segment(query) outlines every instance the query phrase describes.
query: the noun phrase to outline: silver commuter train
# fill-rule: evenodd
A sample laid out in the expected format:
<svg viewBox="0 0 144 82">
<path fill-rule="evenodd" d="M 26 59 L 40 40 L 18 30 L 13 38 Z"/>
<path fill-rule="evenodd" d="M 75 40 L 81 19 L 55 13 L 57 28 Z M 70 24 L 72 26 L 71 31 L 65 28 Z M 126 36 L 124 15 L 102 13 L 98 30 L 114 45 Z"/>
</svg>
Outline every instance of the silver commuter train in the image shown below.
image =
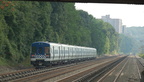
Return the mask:
<svg viewBox="0 0 144 82">
<path fill-rule="evenodd" d="M 31 56 L 30 54 L 31 60 L 31 64 L 36 67 L 39 66 L 48 66 L 54 64 L 60 63 L 71 62 L 75 62 L 85 60 L 91 59 L 95 59 L 97 55 L 97 50 L 94 48 L 84 47 L 69 45 L 56 43 L 46 42 L 34 42 L 33 44 L 32 42 L 31 49 Z"/>
</svg>

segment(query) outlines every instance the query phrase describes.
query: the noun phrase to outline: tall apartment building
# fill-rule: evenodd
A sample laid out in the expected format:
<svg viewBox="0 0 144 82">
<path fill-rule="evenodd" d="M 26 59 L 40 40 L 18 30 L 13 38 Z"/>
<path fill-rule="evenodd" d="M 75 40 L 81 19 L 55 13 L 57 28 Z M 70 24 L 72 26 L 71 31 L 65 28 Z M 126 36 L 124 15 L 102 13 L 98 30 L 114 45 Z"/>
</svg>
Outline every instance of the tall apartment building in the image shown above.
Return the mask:
<svg viewBox="0 0 144 82">
<path fill-rule="evenodd" d="M 125 33 L 126 25 L 123 25 L 122 28 L 122 33 Z"/>
<path fill-rule="evenodd" d="M 123 29 L 122 28 L 122 20 L 120 19 L 112 19 L 111 20 L 110 15 L 105 15 L 107 16 L 102 16 L 102 18 L 101 18 L 104 22 L 108 22 L 109 23 L 115 28 L 116 32 L 121 33 L 122 33 Z"/>
</svg>

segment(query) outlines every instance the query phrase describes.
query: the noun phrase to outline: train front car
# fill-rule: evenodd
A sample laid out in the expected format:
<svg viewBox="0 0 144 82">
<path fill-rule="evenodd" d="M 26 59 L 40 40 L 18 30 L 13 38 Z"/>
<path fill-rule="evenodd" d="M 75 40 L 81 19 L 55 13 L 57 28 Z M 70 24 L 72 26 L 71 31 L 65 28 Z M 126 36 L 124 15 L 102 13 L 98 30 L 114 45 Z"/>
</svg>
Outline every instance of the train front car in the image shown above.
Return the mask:
<svg viewBox="0 0 144 82">
<path fill-rule="evenodd" d="M 36 67 L 47 66 L 50 64 L 49 61 L 47 61 L 50 57 L 50 44 L 45 42 L 34 42 L 33 44 L 32 42 L 31 49 L 31 57 L 30 55 L 31 59 L 31 64 Z"/>
</svg>

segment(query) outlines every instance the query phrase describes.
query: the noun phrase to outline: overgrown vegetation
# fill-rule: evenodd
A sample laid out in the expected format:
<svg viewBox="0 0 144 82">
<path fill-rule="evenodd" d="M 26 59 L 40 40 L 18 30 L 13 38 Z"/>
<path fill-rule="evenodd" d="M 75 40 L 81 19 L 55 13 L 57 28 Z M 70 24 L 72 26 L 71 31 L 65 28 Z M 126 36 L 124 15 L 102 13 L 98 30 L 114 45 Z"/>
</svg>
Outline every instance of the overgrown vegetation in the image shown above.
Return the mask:
<svg viewBox="0 0 144 82">
<path fill-rule="evenodd" d="M 140 53 L 142 54 L 139 54 L 140 57 L 144 58 L 144 54 Z"/>
<path fill-rule="evenodd" d="M 0 3 L 0 59 L 6 59 L 6 61 L 11 61 L 15 63 L 21 63 L 24 61 L 30 61 L 27 59 L 29 56 L 31 43 L 37 41 L 49 41 L 57 43 L 69 44 L 74 45 L 92 47 L 97 48 L 98 53 L 99 55 L 104 54 L 116 54 L 118 50 L 118 35 L 114 29 L 110 24 L 106 23 L 99 19 L 95 19 L 95 18 L 84 11 L 75 9 L 74 3 L 51 2 L 47 2 L 27 1 L 7 1 L 1 0 Z M 0 60 L 0 62 L 2 61 L 4 60 Z"/>
<path fill-rule="evenodd" d="M 119 40 L 119 53 L 124 54 L 130 54 L 131 53 L 136 54 L 137 49 L 136 51 L 137 48 L 136 47 L 136 40 L 129 36 L 128 36 L 121 34 L 120 33 Z"/>
<path fill-rule="evenodd" d="M 144 53 L 144 37 L 143 39 L 144 35 L 144 31 L 143 33 L 144 27 L 140 27 L 136 26 L 138 27 L 129 27 L 125 29 L 125 31 L 124 35 L 121 35 L 120 38 L 121 42 L 120 40 L 121 44 L 120 42 L 120 51 L 124 53 L 134 53 L 135 54 L 140 53 Z"/>
</svg>

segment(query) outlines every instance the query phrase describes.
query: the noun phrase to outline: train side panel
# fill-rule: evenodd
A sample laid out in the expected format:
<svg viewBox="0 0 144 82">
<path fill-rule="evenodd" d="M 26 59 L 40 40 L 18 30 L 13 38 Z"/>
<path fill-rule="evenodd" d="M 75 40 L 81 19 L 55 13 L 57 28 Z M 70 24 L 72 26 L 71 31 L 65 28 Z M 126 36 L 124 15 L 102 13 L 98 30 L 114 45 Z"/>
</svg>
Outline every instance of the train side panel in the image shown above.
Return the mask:
<svg viewBox="0 0 144 82">
<path fill-rule="evenodd" d="M 95 48 L 83 47 L 70 45 L 62 44 L 55 43 L 43 42 L 35 42 L 34 44 L 33 42 L 32 48 L 36 48 L 32 50 L 35 50 L 33 51 L 32 51 L 31 56 L 34 56 L 32 57 L 31 57 L 31 61 L 34 66 L 41 65 L 45 65 L 45 66 L 53 64 L 61 63 L 66 62 L 74 62 L 72 61 L 76 62 L 78 61 L 85 60 L 95 58 L 96 58 L 97 54 L 97 50 Z M 41 54 L 39 51 L 41 47 L 42 52 L 41 50 Z M 41 64 L 36 64 L 38 63 L 43 63 Z"/>
</svg>

